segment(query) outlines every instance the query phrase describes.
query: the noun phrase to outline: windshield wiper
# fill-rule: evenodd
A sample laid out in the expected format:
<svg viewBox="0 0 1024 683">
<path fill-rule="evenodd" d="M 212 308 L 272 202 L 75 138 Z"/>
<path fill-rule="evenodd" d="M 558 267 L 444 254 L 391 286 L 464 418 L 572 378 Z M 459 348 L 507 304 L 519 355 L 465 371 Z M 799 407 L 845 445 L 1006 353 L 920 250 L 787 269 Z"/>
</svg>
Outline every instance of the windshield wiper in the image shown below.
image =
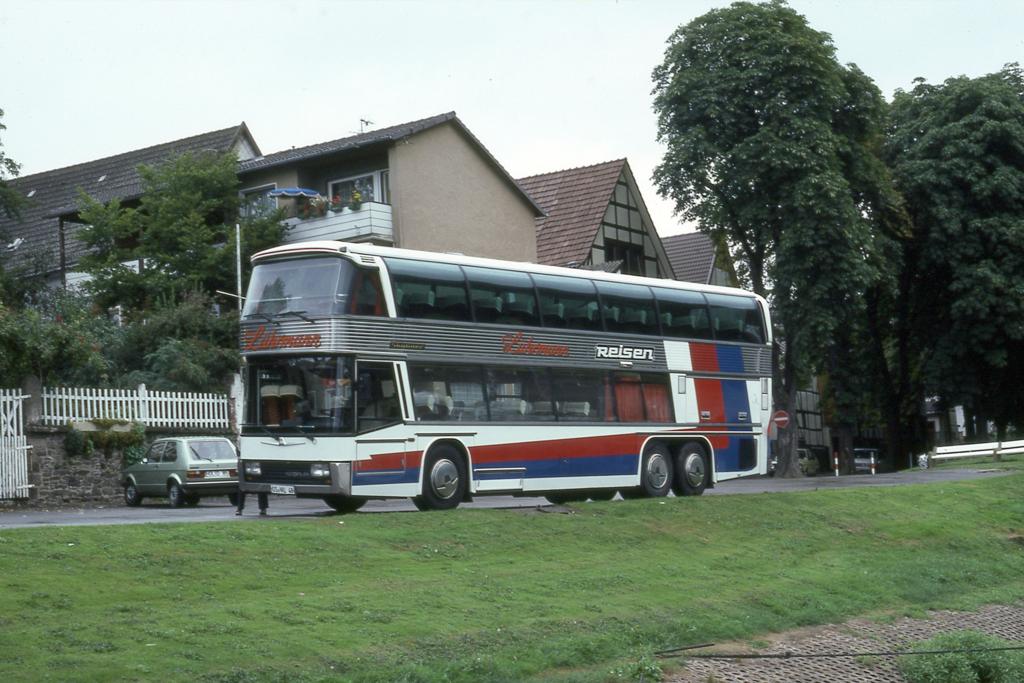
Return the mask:
<svg viewBox="0 0 1024 683">
<path fill-rule="evenodd" d="M 259 318 L 265 321 L 274 325 L 279 325 L 279 322 L 277 321 L 271 316 L 265 313 L 259 312 L 246 315 L 245 318 Z"/>
<path fill-rule="evenodd" d="M 316 321 L 310 318 L 305 315 L 306 311 L 290 310 L 285 310 L 287 311 L 282 311 L 276 314 L 278 318 L 279 317 L 288 316 L 292 316 L 297 317 L 308 323 L 315 323 Z"/>
<path fill-rule="evenodd" d="M 190 445 L 189 447 L 191 451 L 197 458 L 207 460 L 212 462 L 214 460 L 211 458 L 202 456 L 194 447 L 195 446 Z"/>
</svg>

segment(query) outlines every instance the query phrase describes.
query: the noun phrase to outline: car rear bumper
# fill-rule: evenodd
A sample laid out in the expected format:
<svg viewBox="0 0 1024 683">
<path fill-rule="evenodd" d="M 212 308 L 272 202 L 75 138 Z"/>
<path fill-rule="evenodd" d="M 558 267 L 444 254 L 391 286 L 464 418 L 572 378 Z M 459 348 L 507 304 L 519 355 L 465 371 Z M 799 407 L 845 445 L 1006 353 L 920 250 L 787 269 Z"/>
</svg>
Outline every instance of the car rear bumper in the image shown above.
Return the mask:
<svg viewBox="0 0 1024 683">
<path fill-rule="evenodd" d="M 182 483 L 182 488 L 186 494 L 193 496 L 206 496 L 227 495 L 238 492 L 239 486 L 237 480 L 231 480 L 229 481 L 203 482 L 193 481 L 191 482 L 187 481 Z"/>
</svg>

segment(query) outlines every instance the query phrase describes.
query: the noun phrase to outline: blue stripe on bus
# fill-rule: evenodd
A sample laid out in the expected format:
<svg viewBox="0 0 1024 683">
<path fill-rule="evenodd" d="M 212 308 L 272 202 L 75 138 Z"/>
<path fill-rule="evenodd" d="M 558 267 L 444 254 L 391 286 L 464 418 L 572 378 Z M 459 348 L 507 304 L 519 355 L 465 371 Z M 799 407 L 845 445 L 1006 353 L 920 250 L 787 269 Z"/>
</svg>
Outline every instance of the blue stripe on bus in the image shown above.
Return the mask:
<svg viewBox="0 0 1024 683">
<path fill-rule="evenodd" d="M 718 362 L 718 370 L 721 372 L 732 372 L 741 373 L 745 371 L 740 347 L 716 345 L 716 354 Z"/>
<path fill-rule="evenodd" d="M 746 382 L 743 380 L 722 380 L 722 391 L 725 413 L 725 418 L 726 422 L 733 423 L 740 422 L 739 413 L 746 413 L 748 422 L 751 418 L 749 403 L 749 396 L 747 392 Z"/>
<path fill-rule="evenodd" d="M 564 463 L 562 458 L 522 461 L 502 461 L 500 468 L 525 468 L 525 472 L 474 472 L 474 479 L 488 480 L 510 478 L 540 478 L 566 476 L 610 476 L 636 474 L 638 467 L 638 456 L 634 454 L 624 455 L 580 456 L 568 458 Z M 486 469 L 492 466 L 486 464 L 474 469 Z"/>
</svg>

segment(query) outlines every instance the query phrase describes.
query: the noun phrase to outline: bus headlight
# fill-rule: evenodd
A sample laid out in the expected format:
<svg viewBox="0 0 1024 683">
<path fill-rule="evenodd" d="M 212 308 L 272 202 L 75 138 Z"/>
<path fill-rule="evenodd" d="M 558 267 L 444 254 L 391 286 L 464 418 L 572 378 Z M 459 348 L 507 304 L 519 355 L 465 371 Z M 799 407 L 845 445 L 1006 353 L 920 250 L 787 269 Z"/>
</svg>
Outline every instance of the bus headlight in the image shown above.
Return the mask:
<svg viewBox="0 0 1024 683">
<path fill-rule="evenodd" d="M 313 478 L 329 478 L 330 472 L 328 465 L 324 463 L 313 463 L 310 467 L 310 473 Z"/>
<path fill-rule="evenodd" d="M 260 463 L 254 461 L 250 462 L 248 461 L 244 463 L 244 471 L 247 476 L 261 476 L 261 470 Z"/>
</svg>

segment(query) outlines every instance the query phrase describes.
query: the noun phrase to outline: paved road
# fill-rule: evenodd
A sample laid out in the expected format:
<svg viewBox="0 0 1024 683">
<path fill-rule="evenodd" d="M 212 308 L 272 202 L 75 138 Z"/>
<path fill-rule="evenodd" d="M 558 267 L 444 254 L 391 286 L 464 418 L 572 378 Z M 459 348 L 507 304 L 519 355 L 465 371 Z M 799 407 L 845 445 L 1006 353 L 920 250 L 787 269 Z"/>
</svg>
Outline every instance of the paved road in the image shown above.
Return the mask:
<svg viewBox="0 0 1024 683">
<path fill-rule="evenodd" d="M 173 509 L 162 499 L 147 499 L 141 507 L 131 508 L 122 505 L 100 506 L 54 510 L 0 509 L 0 529 L 66 525 L 104 525 L 172 522 L 244 521 L 258 520 L 255 496 L 250 496 L 245 515 L 239 518 L 233 515 L 234 510 L 225 497 L 205 499 L 196 507 Z M 708 491 L 708 495 L 746 494 L 831 489 L 861 486 L 892 486 L 919 483 L 966 480 L 1004 475 L 1005 471 L 965 469 L 913 471 L 872 476 L 860 475 L 837 477 L 825 476 L 789 480 L 774 478 L 758 477 L 722 482 L 714 489 Z M 333 515 L 333 511 L 319 500 L 272 496 L 270 503 L 270 518 L 308 519 Z M 470 508 L 531 508 L 549 505 L 543 497 L 486 496 L 464 506 Z M 359 514 L 415 511 L 415 507 L 407 500 L 369 501 Z"/>
</svg>

